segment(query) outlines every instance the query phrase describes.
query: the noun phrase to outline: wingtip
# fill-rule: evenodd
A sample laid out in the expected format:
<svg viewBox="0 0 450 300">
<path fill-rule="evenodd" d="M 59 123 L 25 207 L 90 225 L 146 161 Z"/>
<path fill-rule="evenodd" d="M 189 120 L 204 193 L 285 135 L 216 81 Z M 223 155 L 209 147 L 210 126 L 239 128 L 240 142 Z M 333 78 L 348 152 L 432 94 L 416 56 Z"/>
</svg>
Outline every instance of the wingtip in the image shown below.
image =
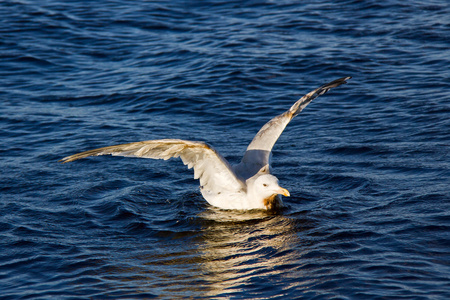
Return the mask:
<svg viewBox="0 0 450 300">
<path fill-rule="evenodd" d="M 352 78 L 351 76 L 346 76 L 348 77 L 343 77 L 335 80 L 329 83 L 324 85 L 325 86 L 332 88 L 330 87 L 336 87 L 340 85 L 345 84 L 348 82 L 346 81 Z"/>
<path fill-rule="evenodd" d="M 65 163 L 70 162 L 69 157 L 65 157 L 57 161 L 60 163 L 65 164 Z"/>
<path fill-rule="evenodd" d="M 75 155 L 71 155 L 63 158 L 59 160 L 58 161 L 58 162 L 63 164 L 67 163 L 72 162 L 78 159 L 82 158 L 84 157 L 78 157 L 78 154 L 73 154 Z"/>
</svg>

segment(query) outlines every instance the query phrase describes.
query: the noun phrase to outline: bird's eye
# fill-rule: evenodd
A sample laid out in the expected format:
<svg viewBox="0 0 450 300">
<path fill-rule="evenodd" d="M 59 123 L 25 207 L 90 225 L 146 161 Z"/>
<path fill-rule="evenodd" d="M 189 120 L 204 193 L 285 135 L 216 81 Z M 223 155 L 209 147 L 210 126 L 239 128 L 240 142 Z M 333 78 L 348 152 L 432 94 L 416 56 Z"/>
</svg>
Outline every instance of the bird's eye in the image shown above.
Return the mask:
<svg viewBox="0 0 450 300">
<path fill-rule="evenodd" d="M 264 183 L 263 186 L 265 187 L 269 186 L 268 185 Z"/>
</svg>

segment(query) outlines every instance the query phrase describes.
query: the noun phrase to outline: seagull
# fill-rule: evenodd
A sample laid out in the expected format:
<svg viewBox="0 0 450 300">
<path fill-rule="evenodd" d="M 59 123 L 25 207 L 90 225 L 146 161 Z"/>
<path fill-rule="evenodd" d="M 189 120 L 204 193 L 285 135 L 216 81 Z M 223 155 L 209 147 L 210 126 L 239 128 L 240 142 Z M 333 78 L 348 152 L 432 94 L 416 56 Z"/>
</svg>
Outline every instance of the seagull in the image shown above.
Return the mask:
<svg viewBox="0 0 450 300">
<path fill-rule="evenodd" d="M 92 156 L 106 155 L 160 159 L 167 160 L 174 157 L 180 157 L 183 163 L 194 170 L 194 178 L 200 180 L 200 191 L 207 202 L 213 206 L 223 209 L 249 210 L 253 209 L 274 210 L 283 207 L 281 195 L 289 197 L 290 194 L 288 190 L 280 186 L 277 178 L 271 174 L 271 168 L 270 164 L 272 148 L 289 122 L 303 110 L 312 100 L 325 93 L 332 88 L 345 84 L 352 77 L 344 77 L 323 85 L 307 94 L 294 103 L 290 109 L 272 119 L 263 126 L 252 140 L 239 164 L 233 166 L 217 151 L 211 146 L 204 142 L 175 139 L 166 139 L 142 141 L 105 147 L 87 151 L 65 157 L 59 161 L 65 163 Z"/>
</svg>

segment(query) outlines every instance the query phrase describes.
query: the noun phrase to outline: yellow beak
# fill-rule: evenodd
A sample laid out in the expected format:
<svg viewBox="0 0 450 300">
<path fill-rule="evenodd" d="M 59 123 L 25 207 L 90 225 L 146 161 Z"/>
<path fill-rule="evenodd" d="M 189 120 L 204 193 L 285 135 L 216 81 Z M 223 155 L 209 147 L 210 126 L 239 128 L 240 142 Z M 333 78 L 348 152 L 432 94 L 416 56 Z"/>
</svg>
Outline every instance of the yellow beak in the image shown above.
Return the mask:
<svg viewBox="0 0 450 300">
<path fill-rule="evenodd" d="M 279 195 L 280 194 L 285 196 L 288 197 L 290 196 L 290 195 L 289 191 L 287 189 L 283 188 L 279 187 L 281 188 L 277 191 Z"/>
</svg>

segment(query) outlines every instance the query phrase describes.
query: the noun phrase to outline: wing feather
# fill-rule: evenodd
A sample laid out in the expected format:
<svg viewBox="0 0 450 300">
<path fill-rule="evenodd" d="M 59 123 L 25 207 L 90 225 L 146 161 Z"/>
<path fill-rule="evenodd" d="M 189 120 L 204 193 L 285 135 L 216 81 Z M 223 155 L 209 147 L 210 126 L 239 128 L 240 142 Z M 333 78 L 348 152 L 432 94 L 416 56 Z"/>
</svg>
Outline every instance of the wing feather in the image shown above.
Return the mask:
<svg viewBox="0 0 450 300">
<path fill-rule="evenodd" d="M 251 177 L 266 165 L 270 165 L 270 159 L 272 148 L 282 133 L 289 122 L 296 116 L 312 101 L 319 96 L 324 94 L 330 89 L 346 83 L 346 81 L 352 77 L 345 77 L 333 81 L 323 85 L 307 94 L 301 98 L 287 111 L 280 115 L 279 115 L 272 119 L 263 126 L 255 136 L 249 145 L 243 158 L 240 164 L 235 167 L 235 172 L 244 178 Z"/>
<path fill-rule="evenodd" d="M 194 168 L 194 178 L 200 180 L 200 185 L 204 188 L 212 192 L 221 192 L 225 191 L 236 192 L 244 190 L 245 186 L 242 180 L 238 178 L 231 168 L 228 162 L 213 148 L 206 143 L 173 139 L 165 139 L 161 140 L 154 140 L 131 143 L 105 147 L 87 151 L 69 156 L 62 159 L 61 162 L 65 163 L 91 156 L 107 155 L 120 156 L 126 156 L 168 160 L 173 157 L 180 157 L 184 164 L 190 168 Z"/>
</svg>

